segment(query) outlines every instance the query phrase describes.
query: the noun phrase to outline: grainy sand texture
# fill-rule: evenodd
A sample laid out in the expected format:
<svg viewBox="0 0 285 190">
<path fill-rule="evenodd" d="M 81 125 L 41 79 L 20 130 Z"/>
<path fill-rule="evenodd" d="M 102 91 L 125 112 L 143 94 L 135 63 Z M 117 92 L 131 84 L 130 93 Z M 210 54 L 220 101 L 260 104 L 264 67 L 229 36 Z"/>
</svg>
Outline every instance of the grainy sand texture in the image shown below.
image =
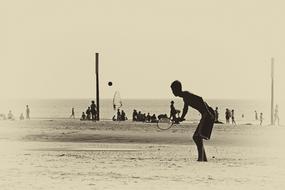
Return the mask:
<svg viewBox="0 0 285 190">
<path fill-rule="evenodd" d="M 284 139 L 285 127 L 248 125 L 215 125 L 211 140 L 205 142 L 208 159 L 206 163 L 197 162 L 197 150 L 191 138 L 197 124 L 182 124 L 165 131 L 159 130 L 155 124 L 124 122 L 119 123 L 108 121 L 92 122 L 72 120 L 33 120 L 29 121 L 0 121 L 0 190 L 39 190 L 62 189 L 74 190 L 93 189 L 172 189 L 218 189 L 284 189 L 285 163 Z"/>
</svg>

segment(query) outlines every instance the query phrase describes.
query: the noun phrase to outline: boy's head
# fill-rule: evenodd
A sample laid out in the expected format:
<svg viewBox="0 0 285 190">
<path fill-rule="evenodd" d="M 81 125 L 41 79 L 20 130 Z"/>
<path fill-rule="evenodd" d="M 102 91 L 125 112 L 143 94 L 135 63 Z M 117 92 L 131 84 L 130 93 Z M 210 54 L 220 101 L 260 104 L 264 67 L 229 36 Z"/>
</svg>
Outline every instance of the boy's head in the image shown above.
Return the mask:
<svg viewBox="0 0 285 190">
<path fill-rule="evenodd" d="M 172 81 L 171 87 L 172 91 L 175 96 L 178 96 L 182 91 L 182 86 L 180 81 L 176 80 L 173 82 Z"/>
<path fill-rule="evenodd" d="M 172 106 L 174 103 L 174 101 L 169 102 L 171 103 Z"/>
</svg>

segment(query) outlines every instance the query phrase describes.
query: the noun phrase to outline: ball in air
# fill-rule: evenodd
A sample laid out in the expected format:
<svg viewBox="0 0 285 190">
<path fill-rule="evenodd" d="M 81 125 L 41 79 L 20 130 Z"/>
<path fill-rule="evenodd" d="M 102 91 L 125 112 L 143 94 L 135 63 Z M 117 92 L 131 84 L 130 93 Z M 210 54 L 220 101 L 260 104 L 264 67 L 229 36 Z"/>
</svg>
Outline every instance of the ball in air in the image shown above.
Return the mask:
<svg viewBox="0 0 285 190">
<path fill-rule="evenodd" d="M 110 80 L 108 83 L 108 86 L 112 86 L 113 84 Z"/>
</svg>

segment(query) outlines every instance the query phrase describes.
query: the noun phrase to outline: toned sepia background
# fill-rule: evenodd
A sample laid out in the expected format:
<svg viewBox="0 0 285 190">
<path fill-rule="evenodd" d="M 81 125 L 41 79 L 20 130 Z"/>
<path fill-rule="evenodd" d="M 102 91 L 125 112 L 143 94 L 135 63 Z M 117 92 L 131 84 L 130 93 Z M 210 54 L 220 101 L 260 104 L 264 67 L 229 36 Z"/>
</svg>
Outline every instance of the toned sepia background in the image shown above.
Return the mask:
<svg viewBox="0 0 285 190">
<path fill-rule="evenodd" d="M 0 190 L 29 189 L 214 189 L 282 189 L 284 185 L 285 167 L 284 137 L 285 99 L 284 93 L 285 49 L 285 1 L 277 0 L 142 0 L 0 0 L 0 186 Z M 212 140 L 205 142 L 209 163 L 196 163 L 197 151 L 191 139 L 200 118 L 200 113 L 190 108 L 185 122 L 166 131 L 161 131 L 153 124 L 131 122 L 133 109 L 152 114 L 169 113 L 170 100 L 174 100 L 176 108 L 183 109 L 183 102 L 172 94 L 170 85 L 173 80 L 181 80 L 184 89 L 203 97 L 212 108 L 219 107 L 220 121 L 225 122 L 225 108 L 234 109 L 237 125 L 229 124 L 214 125 Z M 99 53 L 99 62 L 101 122 L 79 121 L 81 115 L 96 97 L 95 88 L 95 52 Z M 274 60 L 274 106 L 279 105 L 280 125 L 270 126 L 271 76 L 271 64 Z M 111 121 L 114 114 L 113 104 L 116 91 L 120 94 L 120 100 L 129 120 L 122 122 Z M 27 104 L 30 108 L 31 120 L 19 120 L 20 113 L 25 115 Z M 2 116 L 7 114 L 10 110 L 14 113 L 15 121 L 1 120 Z M 255 119 L 255 111 L 263 114 L 263 123 Z M 75 111 L 75 119 L 69 118 L 73 107 Z M 108 87 L 110 81 L 114 84 Z"/>
</svg>

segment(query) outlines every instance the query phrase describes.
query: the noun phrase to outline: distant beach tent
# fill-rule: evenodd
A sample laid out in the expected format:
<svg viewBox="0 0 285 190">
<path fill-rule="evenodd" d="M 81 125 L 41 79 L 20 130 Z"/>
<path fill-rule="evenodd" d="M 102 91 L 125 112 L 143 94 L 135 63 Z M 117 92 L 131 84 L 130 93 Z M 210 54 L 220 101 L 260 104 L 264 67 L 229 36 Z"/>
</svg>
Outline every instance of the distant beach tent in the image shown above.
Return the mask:
<svg viewBox="0 0 285 190">
<path fill-rule="evenodd" d="M 114 93 L 113 100 L 113 106 L 114 110 L 121 108 L 123 106 L 121 98 L 119 91 L 117 91 Z"/>
</svg>

